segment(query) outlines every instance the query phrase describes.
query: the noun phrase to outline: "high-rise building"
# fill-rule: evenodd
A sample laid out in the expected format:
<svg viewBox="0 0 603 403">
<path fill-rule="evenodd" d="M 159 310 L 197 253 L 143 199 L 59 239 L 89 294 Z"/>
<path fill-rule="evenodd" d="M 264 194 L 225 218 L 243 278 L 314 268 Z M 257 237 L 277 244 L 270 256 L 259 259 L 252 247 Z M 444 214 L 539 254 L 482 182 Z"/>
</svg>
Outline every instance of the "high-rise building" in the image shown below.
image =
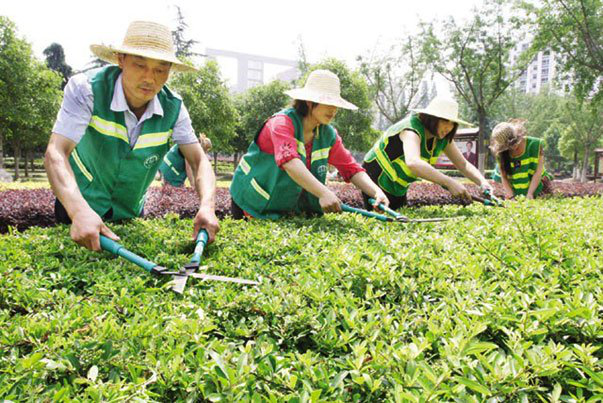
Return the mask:
<svg viewBox="0 0 603 403">
<path fill-rule="evenodd" d="M 536 94 L 540 92 L 543 87 L 549 87 L 553 81 L 557 78 L 558 72 L 558 59 L 555 52 L 549 50 L 545 50 L 539 52 L 523 73 L 515 83 L 515 87 L 523 92 Z M 530 42 L 521 42 L 516 48 L 511 51 L 510 60 L 511 64 L 515 64 L 522 52 L 530 46 Z"/>
<path fill-rule="evenodd" d="M 255 86 L 269 82 L 275 79 L 279 79 L 283 81 L 292 81 L 298 79 L 300 74 L 297 61 L 231 51 L 207 48 L 206 51 L 207 56 L 212 59 L 217 60 L 226 75 L 236 77 L 236 80 L 230 88 L 232 92 L 239 93 Z M 226 65 L 229 61 L 232 65 Z M 228 67 L 232 67 L 229 71 Z"/>
</svg>

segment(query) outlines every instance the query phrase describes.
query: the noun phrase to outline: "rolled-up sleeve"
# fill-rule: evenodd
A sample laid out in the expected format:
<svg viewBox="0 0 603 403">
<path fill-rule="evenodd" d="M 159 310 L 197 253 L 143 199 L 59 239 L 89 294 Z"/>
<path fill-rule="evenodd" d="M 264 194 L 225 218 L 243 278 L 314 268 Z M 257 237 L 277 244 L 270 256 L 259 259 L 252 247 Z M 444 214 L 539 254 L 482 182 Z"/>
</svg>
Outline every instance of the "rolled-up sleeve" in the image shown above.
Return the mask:
<svg viewBox="0 0 603 403">
<path fill-rule="evenodd" d="M 365 172 L 365 169 L 359 164 L 356 161 L 352 155 L 344 146 L 341 137 L 337 134 L 335 143 L 331 149 L 329 155 L 328 163 L 336 168 L 339 172 L 344 180 L 348 183 L 353 176 L 360 172 Z"/>
<path fill-rule="evenodd" d="M 190 117 L 190 116 L 183 102 L 179 114 L 178 118 L 173 129 L 172 137 L 175 143 L 185 145 L 187 144 L 198 143 L 199 141 L 194 131 Z"/>
<path fill-rule="evenodd" d="M 77 74 L 70 79 L 65 87 L 63 101 L 54 125 L 52 131 L 77 143 L 81 140 L 91 119 L 93 107 L 93 96 L 91 87 L 86 74 Z"/>
<path fill-rule="evenodd" d="M 258 146 L 263 152 L 274 155 L 275 162 L 282 170 L 282 165 L 295 158 L 300 158 L 297 148 L 297 141 L 295 137 L 295 129 L 292 120 L 287 115 L 276 115 L 268 120 L 261 131 L 258 140 Z"/>
</svg>

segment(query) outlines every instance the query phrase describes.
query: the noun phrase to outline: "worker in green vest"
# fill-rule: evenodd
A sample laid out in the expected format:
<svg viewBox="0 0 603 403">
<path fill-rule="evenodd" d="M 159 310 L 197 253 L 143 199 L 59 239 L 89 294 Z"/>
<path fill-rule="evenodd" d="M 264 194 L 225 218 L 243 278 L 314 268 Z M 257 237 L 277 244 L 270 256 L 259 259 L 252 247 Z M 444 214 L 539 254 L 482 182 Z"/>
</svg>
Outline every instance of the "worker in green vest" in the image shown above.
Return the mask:
<svg viewBox="0 0 603 403">
<path fill-rule="evenodd" d="M 341 212 L 341 200 L 325 185 L 329 164 L 337 168 L 344 179 L 377 200 L 376 206 L 380 203 L 390 204 L 383 192 L 370 179 L 364 170 L 343 145 L 342 139 L 330 123 L 335 117 L 338 107 L 353 110 L 358 108 L 340 96 L 340 80 L 335 74 L 327 70 L 316 70 L 309 74 L 304 87 L 284 92 L 293 98 L 293 106 L 276 113 L 263 124 L 235 171 L 230 189 L 232 201 L 232 213 L 235 218 L 263 218 L 274 219 L 298 213 L 321 214 L 325 212 Z"/>
<path fill-rule="evenodd" d="M 179 148 L 178 144 L 174 144 L 170 149 L 163 159 L 160 165 L 159 170 L 164 181 L 174 187 L 182 187 L 184 184 L 187 177 L 193 190 L 195 189 L 195 179 L 191 167 L 186 161 L 182 153 Z M 204 151 L 207 152 L 211 150 L 212 146 L 211 140 L 202 132 L 199 137 L 199 140 Z"/>
<path fill-rule="evenodd" d="M 414 110 L 409 116 L 388 128 L 365 156 L 364 167 L 369 175 L 385 192 L 394 210 L 407 204 L 406 195 L 410 184 L 421 178 L 440 185 L 446 189 L 454 196 L 470 201 L 471 197 L 465 186 L 457 180 L 439 171 L 434 167 L 440 154 L 444 153 L 461 173 L 485 190 L 492 191 L 492 187 L 485 178 L 473 164 L 469 163 L 453 141 L 459 124 L 471 125 L 458 117 L 458 105 L 454 100 L 436 96 L 425 109 Z M 365 207 L 370 210 L 369 197 L 364 194 Z"/>
<path fill-rule="evenodd" d="M 511 199 L 521 194 L 530 200 L 542 194 L 551 193 L 551 177 L 544 167 L 543 147 L 544 143 L 543 139 L 526 136 L 525 120 L 513 119 L 508 122 L 499 123 L 493 130 L 490 142 L 490 148 L 497 160 L 497 164 L 493 179 L 502 183 L 506 197 Z"/>
<path fill-rule="evenodd" d="M 113 64 L 87 75 L 79 74 L 72 77 L 66 87 L 63 101 L 45 155 L 45 164 L 50 184 L 55 195 L 55 216 L 58 222 L 71 223 L 70 234 L 74 241 L 92 250 L 100 250 L 99 233 L 118 241 L 118 237 L 104 223 L 142 216 L 147 189 L 156 175 L 159 165 L 169 148 L 168 141 L 170 137 L 178 144 L 182 154 L 192 168 L 200 201 L 200 207 L 194 219 L 194 236 L 202 228 L 208 231 L 211 242 L 220 228 L 215 213 L 215 179 L 211 165 L 193 131 L 189 115 L 180 98 L 165 85 L 171 71 L 186 71 L 195 69 L 180 62 L 175 55 L 171 32 L 167 27 L 151 22 L 137 21 L 130 24 L 121 46 L 92 45 L 91 50 L 98 58 Z"/>
</svg>

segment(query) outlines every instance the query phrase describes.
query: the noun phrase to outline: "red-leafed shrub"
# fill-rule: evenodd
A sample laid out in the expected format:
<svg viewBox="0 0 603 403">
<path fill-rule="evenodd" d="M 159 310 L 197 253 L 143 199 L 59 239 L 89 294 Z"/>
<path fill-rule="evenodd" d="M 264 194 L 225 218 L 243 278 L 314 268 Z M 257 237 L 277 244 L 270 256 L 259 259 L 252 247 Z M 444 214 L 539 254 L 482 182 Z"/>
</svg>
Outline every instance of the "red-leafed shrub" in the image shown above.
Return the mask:
<svg viewBox="0 0 603 403">
<path fill-rule="evenodd" d="M 32 226 L 49 226 L 55 224 L 54 213 L 54 197 L 50 189 L 37 189 L 35 190 L 12 190 L 0 192 L 0 233 L 7 232 L 9 226 L 22 230 Z M 145 217 L 160 217 L 169 212 L 176 213 L 183 217 L 192 217 L 196 214 L 198 207 L 198 198 L 195 192 L 190 188 L 178 188 L 167 185 L 163 187 L 154 187 L 149 190 L 145 207 Z M 437 185 L 429 183 L 414 183 L 410 188 L 408 194 L 408 202 L 410 206 L 458 204 L 459 200 L 455 199 L 445 190 Z M 603 194 L 603 183 L 577 183 L 553 182 L 553 196 L 573 197 Z M 345 203 L 355 207 L 362 207 L 362 200 L 360 192 L 352 185 L 336 183 L 331 186 L 339 198 Z M 216 194 L 216 213 L 219 218 L 230 214 L 230 197 L 228 189 L 218 188 Z M 494 184 L 495 190 L 495 195 L 501 197 L 503 193 L 501 184 Z M 474 185 L 467 185 L 470 192 L 475 195 L 479 195 L 479 188 Z"/>
</svg>

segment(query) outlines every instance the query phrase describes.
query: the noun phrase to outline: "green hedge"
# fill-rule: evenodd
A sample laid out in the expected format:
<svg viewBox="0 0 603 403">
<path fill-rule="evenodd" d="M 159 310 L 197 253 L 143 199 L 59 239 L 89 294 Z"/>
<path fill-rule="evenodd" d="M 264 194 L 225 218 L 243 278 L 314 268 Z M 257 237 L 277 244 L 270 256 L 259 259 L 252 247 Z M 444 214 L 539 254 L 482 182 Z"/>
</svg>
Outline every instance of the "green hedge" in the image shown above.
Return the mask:
<svg viewBox="0 0 603 403">
<path fill-rule="evenodd" d="M 412 216 L 460 216 L 457 220 L 434 224 L 380 223 L 352 215 L 330 215 L 320 219 L 247 222 L 224 220 L 217 242 L 208 247 L 204 263 L 206 272 L 262 280 L 258 288 L 192 280 L 182 297 L 166 290 L 164 281 L 106 253 L 89 252 L 70 242 L 68 227 L 36 229 L 0 236 L 0 397 L 16 401 L 98 400 L 279 401 L 516 401 L 585 400 L 603 393 L 602 367 L 603 199 L 597 198 L 516 202 L 504 208 L 446 206 L 403 211 Z M 185 263 L 191 251 L 191 222 L 171 216 L 158 220 L 138 220 L 113 227 L 127 247 L 174 269 Z"/>
</svg>

